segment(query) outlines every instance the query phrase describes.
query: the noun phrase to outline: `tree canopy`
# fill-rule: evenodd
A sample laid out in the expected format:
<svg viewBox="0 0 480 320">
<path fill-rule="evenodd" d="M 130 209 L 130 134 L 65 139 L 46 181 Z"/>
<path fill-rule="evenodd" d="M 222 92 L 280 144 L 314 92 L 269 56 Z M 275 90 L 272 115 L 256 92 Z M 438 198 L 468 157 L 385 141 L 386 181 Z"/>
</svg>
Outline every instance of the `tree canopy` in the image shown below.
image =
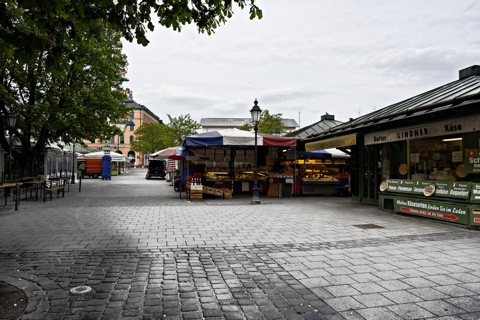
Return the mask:
<svg viewBox="0 0 480 320">
<path fill-rule="evenodd" d="M 150 154 L 165 148 L 175 146 L 175 135 L 172 129 L 168 126 L 162 123 L 148 123 L 142 125 L 134 132 L 135 136 L 135 141 L 131 142 L 130 146 L 131 150 L 145 154 Z"/>
<path fill-rule="evenodd" d="M 156 19 L 161 26 L 181 32 L 182 26 L 189 24 L 195 24 L 199 32 L 210 34 L 218 27 L 234 15 L 234 4 L 241 9 L 249 7 L 250 19 L 262 18 L 262 12 L 255 4 L 255 0 L 144 0 L 140 1 L 124 0 L 103 0 L 87 1 L 65 0 L 44 0 L 40 1 L 28 0 L 4 0 L 0 4 L 0 39 L 16 48 L 16 55 L 21 59 L 31 57 L 30 50 L 48 50 L 48 64 L 59 67 L 56 63 L 56 59 L 69 51 L 72 44 L 77 44 L 83 41 L 85 36 L 89 37 L 97 31 L 92 27 L 99 22 L 110 25 L 112 29 L 118 32 L 129 41 L 136 40 L 139 44 L 148 45 L 147 32 L 154 30 L 154 23 Z M 18 21 L 26 21 L 27 25 L 19 25 Z"/>
<path fill-rule="evenodd" d="M 169 122 L 167 125 L 160 123 L 153 123 L 145 124 L 140 127 L 134 132 L 136 139 L 131 144 L 131 149 L 134 151 L 140 152 L 144 154 L 150 154 L 163 149 L 180 145 L 186 136 L 196 134 L 196 130 L 201 128 L 200 124 L 191 118 L 189 114 L 185 115 L 181 115 L 177 117 L 173 117 L 168 114 Z"/>
<path fill-rule="evenodd" d="M 174 140 L 176 141 L 176 145 L 180 145 L 182 143 L 186 136 L 197 134 L 197 130 L 201 128 L 200 124 L 196 121 L 191 118 L 189 114 L 185 115 L 181 115 L 177 117 L 173 117 L 167 114 L 169 121 L 168 125 L 172 130 L 174 134 Z"/>
<path fill-rule="evenodd" d="M 285 131 L 285 127 L 283 126 L 282 117 L 282 113 L 274 114 L 270 114 L 269 110 L 265 108 L 262 112 L 258 126 L 258 132 L 261 133 L 273 134 L 273 133 L 277 132 L 281 133 Z M 253 126 L 250 124 L 246 123 L 242 126 L 238 128 L 241 130 L 248 131 L 252 130 Z"/>
<path fill-rule="evenodd" d="M 120 0 L 77 1 L 71 0 L 5 0 L 0 3 L 0 131 L 8 132 L 6 120 L 9 113 L 14 112 L 17 116 L 15 136 L 22 144 L 22 152 L 12 154 L 22 165 L 31 168 L 35 159 L 49 142 L 61 140 L 68 143 L 83 138 L 91 140 L 98 138 L 107 139 L 117 132 L 114 125 L 109 125 L 129 112 L 122 102 L 125 97 L 120 88 L 120 72 L 127 67 L 126 58 L 118 48 L 121 38 L 147 45 L 147 30 L 153 31 L 155 19 L 163 27 L 179 31 L 187 24 L 195 24 L 200 32 L 210 34 L 233 15 L 234 5 L 242 9 L 249 7 L 250 19 L 263 17 L 254 0 L 144 0 L 140 1 Z M 5 136 L 0 134 L 0 145 L 7 151 L 10 147 Z M 30 143 L 35 139 L 35 147 Z"/>
<path fill-rule="evenodd" d="M 280 133 L 284 131 L 284 127 L 282 121 L 282 114 L 280 113 L 274 114 L 270 114 L 269 110 L 265 109 L 262 113 L 260 119 L 260 121 L 258 125 L 258 130 L 261 134 L 262 133 L 272 134 L 278 131 Z"/>
<path fill-rule="evenodd" d="M 0 52 L 0 114 L 4 115 L 0 124 L 1 131 L 6 132 L 6 115 L 13 112 L 18 117 L 14 133 L 15 139 L 21 141 L 22 152 L 12 152 L 13 156 L 19 161 L 25 174 L 30 174 L 34 162 L 48 144 L 52 142 L 62 141 L 68 143 L 85 138 L 91 140 L 99 137 L 108 138 L 115 134 L 117 129 L 110 123 L 129 112 L 122 102 L 126 97 L 122 92 L 119 72 L 127 67 L 126 57 L 117 46 L 121 36 L 102 23 L 92 26 L 97 32 L 97 37 L 85 37 L 83 42 L 70 50 L 68 54 L 59 57 L 56 63 L 63 66 L 62 72 L 57 72 L 48 67 L 49 50 L 31 51 L 32 57 L 27 61 L 20 61 L 14 56 L 8 55 L 5 50 Z M 0 144 L 4 150 L 9 150 L 9 142 L 4 135 L 0 135 Z M 15 51 L 14 47 L 0 39 L 0 47 Z M 27 22 L 22 20 L 17 23 L 27 28 Z"/>
</svg>

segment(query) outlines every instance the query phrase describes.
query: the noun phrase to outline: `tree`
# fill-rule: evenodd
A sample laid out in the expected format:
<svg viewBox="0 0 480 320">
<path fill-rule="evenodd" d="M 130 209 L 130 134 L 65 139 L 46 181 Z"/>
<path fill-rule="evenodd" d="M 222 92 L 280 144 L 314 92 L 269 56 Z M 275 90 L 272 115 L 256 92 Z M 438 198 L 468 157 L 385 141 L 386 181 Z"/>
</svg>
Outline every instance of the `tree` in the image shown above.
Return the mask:
<svg viewBox="0 0 480 320">
<path fill-rule="evenodd" d="M 60 139 L 68 143 L 81 138 L 94 139 L 100 137 L 105 139 L 119 132 L 111 123 L 127 113 L 126 107 L 121 103 L 123 95 L 120 90 L 119 72 L 126 67 L 126 58 L 113 50 L 123 37 L 130 41 L 136 40 L 143 45 L 149 44 L 145 32 L 154 29 L 152 12 L 156 14 L 160 25 L 178 31 L 186 24 L 195 24 L 200 32 L 210 34 L 220 25 L 232 17 L 234 3 L 242 9 L 250 7 L 250 19 L 262 17 L 262 13 L 255 4 L 255 0 L 145 0 L 141 1 L 123 0 L 104 0 L 88 1 L 54 0 L 32 1 L 5 0 L 0 2 L 0 131 L 7 132 L 6 119 L 8 114 L 13 111 L 18 115 L 16 137 L 22 141 L 22 152 L 12 155 L 27 163 L 20 164 L 31 170 L 35 159 L 48 143 Z M 8 151 L 9 146 L 3 134 L 0 134 L 0 145 Z M 30 142 L 31 137 L 37 141 L 33 149 Z"/>
<path fill-rule="evenodd" d="M 148 123 L 141 126 L 134 132 L 135 136 L 135 141 L 132 142 L 130 146 L 133 151 L 139 152 L 145 154 L 150 154 L 156 151 L 170 147 L 175 146 L 176 142 L 174 137 L 176 137 L 172 129 L 166 125 L 162 123 Z"/>
<path fill-rule="evenodd" d="M 60 57 L 57 63 L 65 68 L 60 73 L 48 67 L 49 50 L 37 50 L 31 52 L 32 57 L 27 63 L 5 53 L 7 50 L 0 51 L 0 113 L 2 117 L 0 129 L 6 131 L 5 115 L 13 111 L 17 116 L 15 138 L 21 141 L 22 152 L 11 152 L 20 164 L 23 174 L 31 174 L 35 163 L 49 143 L 61 140 L 67 144 L 84 138 L 92 140 L 99 137 L 107 139 L 117 133 L 118 129 L 109 123 L 121 117 L 129 111 L 122 102 L 125 98 L 120 86 L 119 74 L 126 66 L 126 58 L 116 46 L 120 40 L 120 35 L 101 23 L 91 26 L 97 33 L 96 37 L 85 37 L 83 42 L 71 47 L 68 54 Z M 4 135 L 0 135 L 0 144 L 4 150 L 8 150 L 9 145 Z M 0 47 L 16 52 L 14 47 L 0 39 Z M 21 18 L 18 28 L 28 29 L 29 23 Z M 44 34 L 45 39 L 50 39 L 48 34 Z"/>
<path fill-rule="evenodd" d="M 279 130 L 283 132 L 285 128 L 282 121 L 282 114 L 275 114 L 271 115 L 268 109 L 262 110 L 262 112 L 259 124 L 258 125 L 258 133 L 264 133 L 271 134 Z M 241 129 L 239 130 L 249 131 L 253 130 L 253 125 L 246 123 L 237 129 Z"/>
<path fill-rule="evenodd" d="M 200 124 L 196 121 L 192 119 L 189 114 L 185 115 L 181 115 L 178 117 L 172 117 L 168 114 L 169 121 L 168 125 L 172 131 L 174 135 L 174 140 L 176 145 L 180 145 L 182 143 L 186 136 L 191 135 L 197 134 L 197 130 L 201 128 Z"/>
<path fill-rule="evenodd" d="M 262 113 L 260 119 L 260 121 L 258 125 L 258 132 L 263 133 L 272 134 L 280 129 L 280 133 L 284 131 L 284 127 L 282 121 L 282 114 L 278 113 L 279 114 L 270 114 L 269 110 L 265 109 Z"/>
</svg>

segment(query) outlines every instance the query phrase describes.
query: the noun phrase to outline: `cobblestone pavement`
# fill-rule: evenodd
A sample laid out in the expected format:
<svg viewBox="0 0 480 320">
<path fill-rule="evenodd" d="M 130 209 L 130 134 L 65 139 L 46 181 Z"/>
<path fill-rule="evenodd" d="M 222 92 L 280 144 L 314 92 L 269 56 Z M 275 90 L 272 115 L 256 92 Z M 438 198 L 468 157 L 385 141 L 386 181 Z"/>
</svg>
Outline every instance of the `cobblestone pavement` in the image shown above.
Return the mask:
<svg viewBox="0 0 480 320">
<path fill-rule="evenodd" d="M 12 206 L 0 207 L 0 280 L 23 290 L 29 301 L 21 319 L 380 319 L 480 319 L 480 231 L 431 220 L 378 211 L 376 206 L 357 203 L 346 197 L 261 198 L 263 204 L 251 206 L 249 195 L 227 199 L 211 198 L 198 202 L 190 202 L 181 198 L 165 180 L 144 180 L 145 170 L 137 169 L 128 174 L 114 177 L 110 180 L 84 179 L 79 193 L 77 184 L 63 197 L 44 202 L 32 200 L 21 201 L 19 211 L 14 211 Z M 71 292 L 71 288 L 93 288 L 87 293 Z"/>
</svg>

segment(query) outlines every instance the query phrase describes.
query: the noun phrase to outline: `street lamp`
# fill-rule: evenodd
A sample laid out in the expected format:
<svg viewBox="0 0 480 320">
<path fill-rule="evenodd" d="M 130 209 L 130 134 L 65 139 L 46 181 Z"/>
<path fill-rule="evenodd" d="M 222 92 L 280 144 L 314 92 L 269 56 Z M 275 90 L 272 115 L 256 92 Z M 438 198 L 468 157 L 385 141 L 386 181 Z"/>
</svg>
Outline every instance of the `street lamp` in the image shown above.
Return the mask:
<svg viewBox="0 0 480 320">
<path fill-rule="evenodd" d="M 15 125 L 16 125 L 16 115 L 12 110 L 7 116 L 7 125 L 9 128 L 9 179 L 12 180 L 12 137 Z"/>
<path fill-rule="evenodd" d="M 254 100 L 254 105 L 250 111 L 251 115 L 252 123 L 254 127 L 255 137 L 254 161 L 254 184 L 252 190 L 253 194 L 252 197 L 251 204 L 260 204 L 259 192 L 258 181 L 258 173 L 257 150 L 257 136 L 258 126 L 260 118 L 262 111 L 258 105 L 257 99 Z"/>
<path fill-rule="evenodd" d="M 75 147 L 76 143 L 74 139 L 73 143 L 72 158 L 72 169 L 71 184 L 75 184 L 76 164 L 75 166 Z"/>
</svg>

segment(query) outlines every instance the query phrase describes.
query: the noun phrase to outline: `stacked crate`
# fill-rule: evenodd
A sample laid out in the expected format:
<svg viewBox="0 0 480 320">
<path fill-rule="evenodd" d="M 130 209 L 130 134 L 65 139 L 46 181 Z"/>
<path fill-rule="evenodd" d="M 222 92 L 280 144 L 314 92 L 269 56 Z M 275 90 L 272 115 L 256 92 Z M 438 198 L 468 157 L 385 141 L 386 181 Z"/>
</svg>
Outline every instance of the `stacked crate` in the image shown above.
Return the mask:
<svg viewBox="0 0 480 320">
<path fill-rule="evenodd" d="M 190 185 L 190 200 L 199 201 L 203 199 L 203 189 L 202 185 Z"/>
<path fill-rule="evenodd" d="M 213 188 L 214 187 L 203 186 L 203 193 L 206 194 L 216 196 L 222 198 L 223 198 L 223 189 Z"/>
</svg>

